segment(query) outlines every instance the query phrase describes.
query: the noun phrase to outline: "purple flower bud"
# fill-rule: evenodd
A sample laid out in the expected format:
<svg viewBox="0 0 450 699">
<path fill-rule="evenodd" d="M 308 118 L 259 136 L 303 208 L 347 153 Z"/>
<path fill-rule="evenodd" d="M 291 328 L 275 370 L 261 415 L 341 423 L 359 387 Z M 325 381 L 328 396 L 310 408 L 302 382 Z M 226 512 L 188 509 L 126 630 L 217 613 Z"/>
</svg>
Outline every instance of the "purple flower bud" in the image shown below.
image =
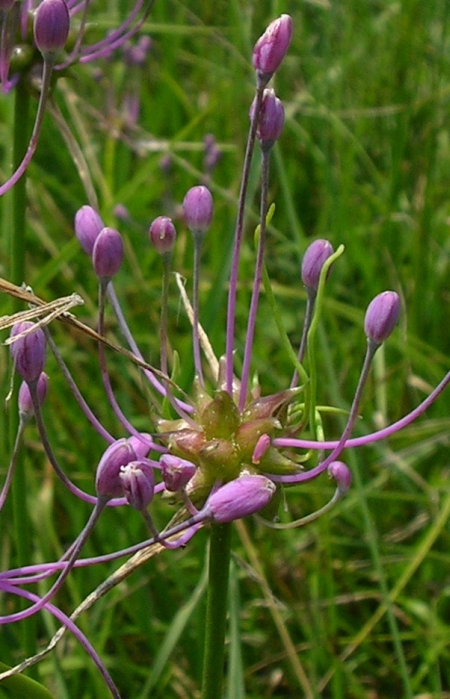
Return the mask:
<svg viewBox="0 0 450 699">
<path fill-rule="evenodd" d="M 398 294 L 393 291 L 385 291 L 376 296 L 370 303 L 365 314 L 364 325 L 365 335 L 376 344 L 380 344 L 389 337 L 397 323 L 400 311 L 400 300 Z"/>
<path fill-rule="evenodd" d="M 110 279 L 119 271 L 123 258 L 124 251 L 122 238 L 120 234 L 116 229 L 105 227 L 100 232 L 95 241 L 92 253 L 92 259 L 95 272 L 100 279 Z"/>
<path fill-rule="evenodd" d="M 65 46 L 68 37 L 70 26 L 70 19 L 68 9 L 64 0 L 42 0 L 36 10 L 34 21 L 34 39 L 37 47 L 44 56 L 57 52 Z"/>
<path fill-rule="evenodd" d="M 100 232 L 104 227 L 104 223 L 95 209 L 88 205 L 85 205 L 76 212 L 74 223 L 75 234 L 79 241 L 82 248 L 87 254 L 92 255 L 94 244 Z"/>
<path fill-rule="evenodd" d="M 27 382 L 23 381 L 19 389 L 18 398 L 18 407 L 20 416 L 24 418 L 30 417 L 34 415 L 34 409 L 29 386 Z M 44 372 L 42 372 L 39 377 L 37 383 L 37 393 L 39 405 L 42 405 L 47 393 L 48 387 L 48 375 Z"/>
<path fill-rule="evenodd" d="M 213 201 L 212 196 L 208 188 L 202 185 L 192 187 L 187 193 L 182 204 L 183 212 L 183 216 L 187 226 L 194 233 L 205 233 L 209 227 L 211 223 L 213 212 Z"/>
<path fill-rule="evenodd" d="M 271 439 L 269 435 L 265 433 L 260 436 L 257 442 L 253 452 L 252 459 L 252 463 L 256 465 L 260 462 L 261 458 L 266 454 L 271 445 Z"/>
<path fill-rule="evenodd" d="M 136 510 L 141 511 L 147 508 L 153 498 L 154 488 L 154 476 L 152 467 L 147 462 L 140 460 L 132 461 L 120 467 L 119 477 L 122 484 L 124 494 L 129 504 Z"/>
<path fill-rule="evenodd" d="M 290 45 L 292 34 L 292 20 L 289 15 L 283 14 L 269 25 L 266 30 L 256 43 L 253 52 L 253 65 L 260 79 L 266 84 L 275 71 L 276 71 L 284 58 Z"/>
<path fill-rule="evenodd" d="M 172 221 L 169 217 L 159 216 L 151 223 L 149 230 L 149 238 L 154 247 L 159 254 L 164 255 L 172 251 L 175 243 L 176 235 L 176 230 Z"/>
<path fill-rule="evenodd" d="M 11 344 L 11 355 L 13 359 L 15 368 L 23 380 L 27 382 L 31 382 L 38 379 L 44 368 L 45 360 L 45 336 L 43 331 L 39 328 L 33 329 L 36 325 L 30 321 L 24 321 L 15 324 L 11 331 L 11 337 L 15 337 L 25 332 L 21 338 Z"/>
<path fill-rule="evenodd" d="M 257 130 L 257 136 L 261 143 L 271 146 L 280 137 L 284 124 L 284 108 L 282 103 L 276 96 L 274 90 L 267 88 L 264 92 L 258 117 Z M 256 100 L 255 97 L 250 109 L 250 119 L 253 120 Z"/>
<path fill-rule="evenodd" d="M 301 274 L 304 285 L 310 290 L 317 291 L 322 268 L 327 259 L 332 255 L 334 251 L 333 247 L 329 241 L 322 239 L 318 239 L 311 243 L 307 249 L 304 255 L 301 268 Z"/>
<path fill-rule="evenodd" d="M 351 472 L 345 463 L 341 461 L 333 461 L 328 467 L 328 472 L 331 477 L 336 481 L 339 491 L 344 494 L 348 491 L 351 485 L 352 481 L 352 476 Z"/>
<path fill-rule="evenodd" d="M 122 496 L 124 493 L 123 483 L 120 477 L 121 467 L 129 463 L 137 460 L 137 455 L 129 440 L 123 438 L 116 441 L 109 446 L 104 453 L 98 465 L 96 475 L 96 490 L 99 497 L 110 498 Z"/>
<path fill-rule="evenodd" d="M 275 492 L 276 488 L 275 484 L 267 478 L 261 475 L 244 475 L 227 483 L 212 494 L 208 500 L 207 507 L 214 521 L 220 523 L 230 522 L 237 519 L 253 514 L 267 505 Z"/>
<path fill-rule="evenodd" d="M 162 476 L 166 489 L 171 492 L 176 492 L 184 488 L 194 475 L 197 469 L 195 465 L 191 462 L 176 456 L 169 454 L 165 454 L 160 459 L 161 470 Z"/>
</svg>

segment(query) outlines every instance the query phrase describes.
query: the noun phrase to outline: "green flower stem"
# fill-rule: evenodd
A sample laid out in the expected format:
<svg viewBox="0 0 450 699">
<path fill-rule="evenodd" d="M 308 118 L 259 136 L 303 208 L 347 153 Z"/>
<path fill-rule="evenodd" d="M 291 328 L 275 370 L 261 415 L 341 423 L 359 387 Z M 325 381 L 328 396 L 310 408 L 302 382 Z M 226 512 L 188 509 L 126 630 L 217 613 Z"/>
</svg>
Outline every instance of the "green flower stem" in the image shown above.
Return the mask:
<svg viewBox="0 0 450 699">
<path fill-rule="evenodd" d="M 205 634 L 204 657 L 201 699 L 219 699 L 222 695 L 225 631 L 226 633 L 227 601 L 231 546 L 231 523 L 217 524 L 211 527 L 209 561 L 209 573 L 207 603 L 205 626 Z"/>
<path fill-rule="evenodd" d="M 313 439 L 317 437 L 316 430 L 316 404 L 317 382 L 316 355 L 316 335 L 319 321 L 322 312 L 324 300 L 324 291 L 326 279 L 331 265 L 344 253 L 344 246 L 340 245 L 336 251 L 327 259 L 322 268 L 320 276 L 314 308 L 314 313 L 308 333 L 307 340 L 307 351 L 309 367 L 310 389 L 308 395 L 310 399 L 309 407 L 310 419 L 310 426 Z"/>
</svg>

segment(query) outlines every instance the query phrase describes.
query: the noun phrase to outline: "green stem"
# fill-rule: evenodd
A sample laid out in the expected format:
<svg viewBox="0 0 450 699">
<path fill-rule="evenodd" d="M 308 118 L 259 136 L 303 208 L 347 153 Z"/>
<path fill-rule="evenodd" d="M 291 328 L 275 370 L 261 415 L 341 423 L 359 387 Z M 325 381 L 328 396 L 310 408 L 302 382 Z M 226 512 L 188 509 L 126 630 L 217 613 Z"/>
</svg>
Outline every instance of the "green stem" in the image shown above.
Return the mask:
<svg viewBox="0 0 450 699">
<path fill-rule="evenodd" d="M 209 559 L 209 573 L 207 603 L 205 626 L 205 634 L 204 657 L 201 699 L 219 699 L 222 695 L 224 655 L 224 647 L 227 611 L 228 606 L 227 599 L 229 576 L 231 544 L 231 523 L 214 525 L 211 528 Z"/>
</svg>

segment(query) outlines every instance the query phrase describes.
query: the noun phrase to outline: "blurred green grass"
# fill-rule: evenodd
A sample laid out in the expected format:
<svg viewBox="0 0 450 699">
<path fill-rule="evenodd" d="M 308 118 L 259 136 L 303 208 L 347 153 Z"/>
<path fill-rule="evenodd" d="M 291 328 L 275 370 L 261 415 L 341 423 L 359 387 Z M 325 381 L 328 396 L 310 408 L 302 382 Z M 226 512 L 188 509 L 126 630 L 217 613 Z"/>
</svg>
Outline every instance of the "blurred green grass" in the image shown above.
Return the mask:
<svg viewBox="0 0 450 699">
<path fill-rule="evenodd" d="M 287 122 L 272 163 L 271 199 L 277 203 L 267 258 L 282 319 L 295 345 L 299 341 L 305 297 L 300 280 L 300 258 L 310 239 L 324 236 L 347 247 L 328 282 L 328 296 L 320 336 L 320 402 L 349 407 L 366 344 L 361 325 L 365 307 L 375 294 L 389 287 L 400 291 L 405 305 L 401 325 L 382 351 L 364 398 L 359 432 L 395 420 L 420 402 L 448 368 L 450 325 L 448 321 L 450 143 L 448 133 L 450 86 L 449 4 L 444 0 L 266 2 L 248 0 L 175 2 L 157 2 L 145 28 L 154 44 L 141 84 L 141 113 L 138 128 L 126 127 L 120 105 L 130 80 L 120 57 L 72 72 L 55 91 L 55 100 L 83 147 L 104 220 L 115 225 L 114 206 L 126 205 L 132 220 L 118 224 L 126 237 L 127 259 L 116 285 L 131 327 L 150 362 L 157 363 L 160 262 L 147 244 L 146 227 L 157 214 L 176 215 L 185 191 L 202 176 L 203 137 L 212 132 L 223 152 L 211 181 L 217 212 L 203 252 L 201 319 L 218 354 L 224 349 L 225 283 L 253 84 L 250 50 L 268 22 L 283 11 L 294 19 L 294 41 L 274 84 L 286 106 Z M 304 530 L 272 532 L 251 521 L 236 529 L 230 612 L 229 699 L 303 696 L 342 699 L 450 696 L 450 588 L 448 456 L 450 398 L 446 392 L 419 422 L 385 443 L 344 455 L 355 473 L 355 487 L 333 513 Z M 202 530 L 184 550 L 164 553 L 148 563 L 81 617 L 80 625 L 105 660 L 124 697 L 196 697 L 201 671 L 203 595 L 200 586 L 208 534 Z M 30 168 L 27 281 L 46 300 L 78 290 L 87 303 L 76 315 L 90 324 L 95 318 L 96 284 L 88 263 L 73 240 L 73 214 L 87 199 L 60 133 L 48 115 L 36 159 Z M 28 492 L 36 560 L 52 560 L 77 536 L 88 516 L 90 508 L 66 495 L 46 464 L 33 428 L 27 435 Z M 51 392 L 45 410 L 54 448 L 76 482 L 89 489 L 103 445 L 83 419 L 50 358 Z M 60 650 L 40 664 L 40 676 L 59 699 L 91 699 L 109 696 L 93 665 L 68 635 Z M 110 429 L 118 430 L 105 404 L 92 342 L 55 326 L 54 333 L 79 382 Z M 286 387 L 292 372 L 263 297 L 253 362 L 266 392 Z M 85 550 L 92 554 L 115 550 L 145 536 L 139 517 L 127 510 L 106 511 Z M 139 429 L 148 429 L 149 404 L 138 373 L 118 357 L 108 358 L 121 405 Z M 243 257 L 238 313 L 238 342 L 243 343 L 253 263 L 252 233 L 257 209 L 258 171 L 255 165 L 251 185 L 251 208 Z M 182 360 L 181 382 L 187 387 L 192 376 L 189 331 L 173 284 L 169 335 Z M 70 611 L 118 565 L 73 573 L 59 602 Z M 324 503 L 333 490 L 325 479 L 287 493 L 293 519 Z M 10 664 L 21 657 L 18 627 L 1 628 L 0 659 Z M 192 253 L 189 237 L 180 223 L 175 266 L 190 281 Z M 14 565 L 14 548 L 7 510 L 2 516 L 0 556 L 3 567 Z M 128 4 L 117 2 L 98 12 L 99 29 L 112 25 Z M 56 626 L 44 614 L 37 623 L 42 644 Z M 0 274 L 7 269 L 4 235 L 0 243 Z M 9 117 L 9 97 L 1 97 L 0 108 L 5 125 Z M 161 173 L 161 157 L 171 154 L 171 168 Z M 4 124 L 0 132 L 2 152 L 9 146 Z M 169 508 L 161 506 L 155 517 L 165 523 Z M 1 347 L 3 382 L 7 384 L 5 352 Z M 330 436 L 339 435 L 338 421 L 328 424 Z M 1 298 L 0 312 L 8 312 L 8 300 Z"/>
</svg>

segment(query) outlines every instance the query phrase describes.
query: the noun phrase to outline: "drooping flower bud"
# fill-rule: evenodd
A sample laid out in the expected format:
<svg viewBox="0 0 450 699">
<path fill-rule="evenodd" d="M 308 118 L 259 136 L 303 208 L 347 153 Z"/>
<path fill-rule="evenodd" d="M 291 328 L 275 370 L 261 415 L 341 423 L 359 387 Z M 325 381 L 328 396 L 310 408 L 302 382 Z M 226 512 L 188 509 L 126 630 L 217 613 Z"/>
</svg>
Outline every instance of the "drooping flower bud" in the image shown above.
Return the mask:
<svg viewBox="0 0 450 699">
<path fill-rule="evenodd" d="M 11 337 L 15 337 L 24 333 L 24 335 L 11 344 L 11 355 L 13 359 L 15 368 L 23 380 L 30 382 L 37 380 L 44 369 L 45 359 L 45 350 L 46 344 L 43 330 L 30 321 L 24 321 L 15 324 L 11 331 Z"/>
<path fill-rule="evenodd" d="M 273 74 L 278 68 L 285 56 L 290 45 L 292 34 L 292 20 L 289 15 L 284 14 L 271 23 L 256 43 L 253 52 L 253 65 L 262 84 L 265 85 Z"/>
<path fill-rule="evenodd" d="M 213 201 L 211 193 L 207 187 L 200 185 L 191 188 L 187 193 L 184 199 L 182 207 L 183 211 L 183 216 L 187 226 L 194 233 L 205 233 L 208 229 L 211 223 L 213 212 Z"/>
<path fill-rule="evenodd" d="M 276 140 L 280 137 L 284 124 L 284 108 L 282 102 L 276 96 L 274 90 L 270 89 L 265 89 L 259 111 L 256 134 L 263 148 L 271 148 Z M 256 101 L 255 97 L 250 109 L 250 119 L 253 121 Z"/>
<path fill-rule="evenodd" d="M 105 227 L 99 233 L 95 241 L 92 253 L 92 259 L 95 272 L 100 279 L 110 279 L 118 273 L 123 259 L 124 250 L 122 237 L 116 229 Z"/>
<path fill-rule="evenodd" d="M 68 9 L 64 0 L 42 0 L 36 10 L 34 21 L 34 39 L 37 47 L 44 57 L 50 54 L 55 54 L 65 46 L 68 37 L 70 26 L 70 19 Z"/>
<path fill-rule="evenodd" d="M 338 488 L 341 494 L 345 494 L 351 486 L 352 480 L 352 475 L 350 470 L 346 464 L 341 461 L 335 461 L 330 463 L 328 467 L 328 472 L 331 477 L 336 481 Z"/>
<path fill-rule="evenodd" d="M 155 249 L 159 254 L 164 255 L 172 252 L 175 243 L 176 235 L 176 230 L 171 218 L 164 216 L 158 216 L 151 224 L 149 228 L 149 238 Z"/>
<path fill-rule="evenodd" d="M 212 519 L 218 523 L 230 522 L 247 516 L 253 514 L 267 505 L 275 492 L 276 488 L 275 484 L 269 479 L 260 475 L 243 475 L 234 480 L 227 483 L 212 494 L 208 500 L 207 507 L 211 514 Z"/>
<path fill-rule="evenodd" d="M 34 415 L 34 408 L 28 383 L 24 380 L 19 388 L 18 397 L 18 405 L 19 413 L 22 418 L 28 418 Z M 48 387 L 48 375 L 44 372 L 42 372 L 38 379 L 36 388 L 39 405 L 42 405 L 47 393 Z"/>
<path fill-rule="evenodd" d="M 84 205 L 76 212 L 74 223 L 75 234 L 82 248 L 88 255 L 92 255 L 94 244 L 100 232 L 104 228 L 104 224 L 101 218 L 95 209 L 88 205 Z"/>
<path fill-rule="evenodd" d="M 324 239 L 317 239 L 309 245 L 303 257 L 301 269 L 301 274 L 302 280 L 306 288 L 312 291 L 317 291 L 322 268 L 327 259 L 333 254 L 334 250 L 330 242 Z"/>
<path fill-rule="evenodd" d="M 123 491 L 128 503 L 136 510 L 141 511 L 147 508 L 153 498 L 154 488 L 154 476 L 152 467 L 145 461 L 141 460 L 132 461 L 120 467 L 119 477 L 122 483 Z"/>
<path fill-rule="evenodd" d="M 123 483 L 120 477 L 121 467 L 129 463 L 137 460 L 136 454 L 128 439 L 123 438 L 116 441 L 109 446 L 104 453 L 97 467 L 95 487 L 99 497 L 110 498 L 122 496 L 124 493 Z"/>
<path fill-rule="evenodd" d="M 160 459 L 161 470 L 162 476 L 166 489 L 171 492 L 176 492 L 184 488 L 194 475 L 197 469 L 194 463 L 170 454 L 164 454 Z"/>
<path fill-rule="evenodd" d="M 364 325 L 365 333 L 369 340 L 378 345 L 388 338 L 397 323 L 400 311 L 400 299 L 397 293 L 393 291 L 385 291 L 376 296 L 370 303 L 365 314 Z"/>
</svg>

